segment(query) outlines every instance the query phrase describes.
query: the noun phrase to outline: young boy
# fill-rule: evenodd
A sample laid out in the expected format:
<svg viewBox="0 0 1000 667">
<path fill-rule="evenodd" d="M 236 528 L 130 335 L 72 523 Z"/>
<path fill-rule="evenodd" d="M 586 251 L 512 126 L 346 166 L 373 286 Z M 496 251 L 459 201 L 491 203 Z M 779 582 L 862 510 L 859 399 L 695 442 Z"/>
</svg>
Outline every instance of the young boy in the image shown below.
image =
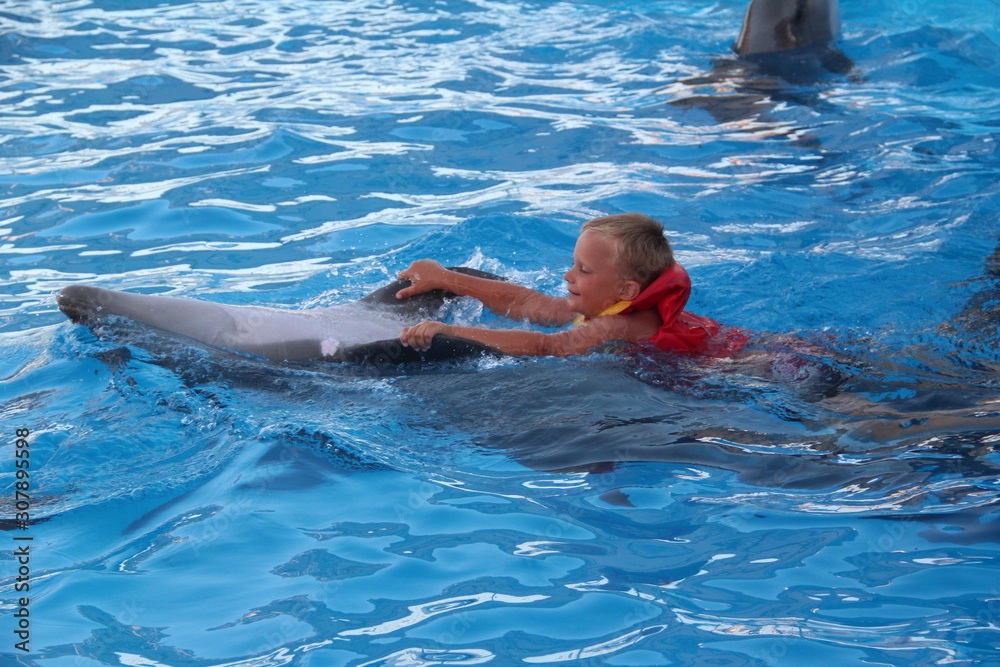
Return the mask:
<svg viewBox="0 0 1000 667">
<path fill-rule="evenodd" d="M 690 294 L 690 281 L 684 269 L 676 262 L 661 224 L 643 214 L 631 213 L 595 218 L 584 225 L 575 247 L 572 267 L 564 275 L 569 293 L 567 297 L 552 297 L 524 287 L 449 271 L 433 260 L 418 260 L 398 275 L 413 283 L 396 294 L 401 299 L 437 288 L 477 299 L 493 311 L 514 320 L 526 320 L 546 326 L 578 325 L 572 329 L 551 334 L 533 331 L 488 329 L 425 321 L 403 330 L 400 342 L 415 349 L 426 350 L 437 333 L 478 341 L 509 355 L 546 356 L 568 356 L 582 353 L 614 340 L 630 343 L 650 342 L 660 349 L 683 353 L 718 351 L 712 340 L 721 327 L 713 321 L 682 310 Z"/>
</svg>

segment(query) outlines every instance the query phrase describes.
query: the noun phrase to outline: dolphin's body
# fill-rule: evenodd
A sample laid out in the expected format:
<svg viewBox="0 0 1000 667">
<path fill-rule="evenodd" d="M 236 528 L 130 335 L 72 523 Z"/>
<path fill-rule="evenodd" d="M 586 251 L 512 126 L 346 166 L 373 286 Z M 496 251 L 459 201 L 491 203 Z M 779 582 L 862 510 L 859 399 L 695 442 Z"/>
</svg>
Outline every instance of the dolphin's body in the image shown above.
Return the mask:
<svg viewBox="0 0 1000 667">
<path fill-rule="evenodd" d="M 277 362 L 315 360 L 381 363 L 395 363 L 433 361 L 475 354 L 496 353 L 491 348 L 467 340 L 438 335 L 428 351 L 419 351 L 400 345 L 399 336 L 403 328 L 433 316 L 452 295 L 441 290 L 434 290 L 402 301 L 395 299 L 396 292 L 408 285 L 409 281 L 396 281 L 355 302 L 326 308 L 299 310 L 227 305 L 193 299 L 131 293 L 83 285 L 68 286 L 58 293 L 57 302 L 61 311 L 76 323 L 93 325 L 115 316 L 168 333 L 185 337 L 209 346 L 252 354 Z M 499 277 L 458 266 L 457 271 L 494 279 Z"/>
</svg>

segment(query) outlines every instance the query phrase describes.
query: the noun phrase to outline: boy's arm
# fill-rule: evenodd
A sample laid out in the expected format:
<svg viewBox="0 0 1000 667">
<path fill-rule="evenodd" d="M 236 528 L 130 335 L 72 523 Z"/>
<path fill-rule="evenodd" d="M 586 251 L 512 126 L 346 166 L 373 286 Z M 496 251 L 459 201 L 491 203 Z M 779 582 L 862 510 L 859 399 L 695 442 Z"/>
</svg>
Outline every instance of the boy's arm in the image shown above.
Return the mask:
<svg viewBox="0 0 1000 667">
<path fill-rule="evenodd" d="M 595 347 L 614 340 L 636 341 L 643 339 L 626 316 L 607 316 L 573 329 L 551 334 L 533 331 L 511 330 L 498 330 L 450 325 L 439 322 L 427 321 L 403 330 L 401 337 L 403 344 L 419 350 L 428 349 L 435 334 L 444 334 L 476 341 L 492 347 L 502 353 L 517 356 L 558 356 L 562 357 L 585 353 Z"/>
<path fill-rule="evenodd" d="M 396 296 L 401 299 L 435 289 L 443 289 L 462 296 L 469 296 L 478 300 L 491 310 L 510 319 L 525 320 L 547 326 L 562 326 L 572 321 L 576 314 L 568 307 L 566 298 L 549 296 L 528 288 L 505 282 L 472 276 L 448 270 L 433 260 L 419 260 L 400 273 L 398 277 L 410 280 L 412 285 L 399 291 Z"/>
</svg>

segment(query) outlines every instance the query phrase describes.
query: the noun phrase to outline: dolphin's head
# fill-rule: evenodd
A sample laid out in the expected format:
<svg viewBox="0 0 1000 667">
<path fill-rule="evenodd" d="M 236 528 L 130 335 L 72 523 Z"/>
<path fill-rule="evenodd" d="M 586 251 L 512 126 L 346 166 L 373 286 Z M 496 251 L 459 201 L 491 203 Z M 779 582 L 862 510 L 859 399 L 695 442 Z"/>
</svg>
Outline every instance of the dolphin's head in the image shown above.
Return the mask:
<svg viewBox="0 0 1000 667">
<path fill-rule="evenodd" d="M 741 32 L 733 48 L 739 55 L 749 55 L 776 52 L 832 42 L 838 38 L 840 27 L 838 0 L 752 0 L 746 14 Z"/>
</svg>

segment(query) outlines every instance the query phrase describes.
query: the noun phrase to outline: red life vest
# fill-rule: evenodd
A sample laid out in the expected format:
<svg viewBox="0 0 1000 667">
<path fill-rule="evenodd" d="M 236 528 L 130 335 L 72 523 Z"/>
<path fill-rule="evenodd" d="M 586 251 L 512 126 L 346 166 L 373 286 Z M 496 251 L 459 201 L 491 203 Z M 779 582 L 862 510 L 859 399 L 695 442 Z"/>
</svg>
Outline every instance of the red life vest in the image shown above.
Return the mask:
<svg viewBox="0 0 1000 667">
<path fill-rule="evenodd" d="M 684 354 L 709 354 L 721 356 L 728 356 L 742 349 L 750 337 L 741 330 L 722 326 L 710 318 L 699 316 L 684 310 L 691 292 L 691 282 L 686 270 L 676 261 L 672 267 L 666 270 L 635 299 L 621 314 L 656 308 L 662 320 L 659 330 L 650 338 L 650 342 L 661 350 Z"/>
</svg>

